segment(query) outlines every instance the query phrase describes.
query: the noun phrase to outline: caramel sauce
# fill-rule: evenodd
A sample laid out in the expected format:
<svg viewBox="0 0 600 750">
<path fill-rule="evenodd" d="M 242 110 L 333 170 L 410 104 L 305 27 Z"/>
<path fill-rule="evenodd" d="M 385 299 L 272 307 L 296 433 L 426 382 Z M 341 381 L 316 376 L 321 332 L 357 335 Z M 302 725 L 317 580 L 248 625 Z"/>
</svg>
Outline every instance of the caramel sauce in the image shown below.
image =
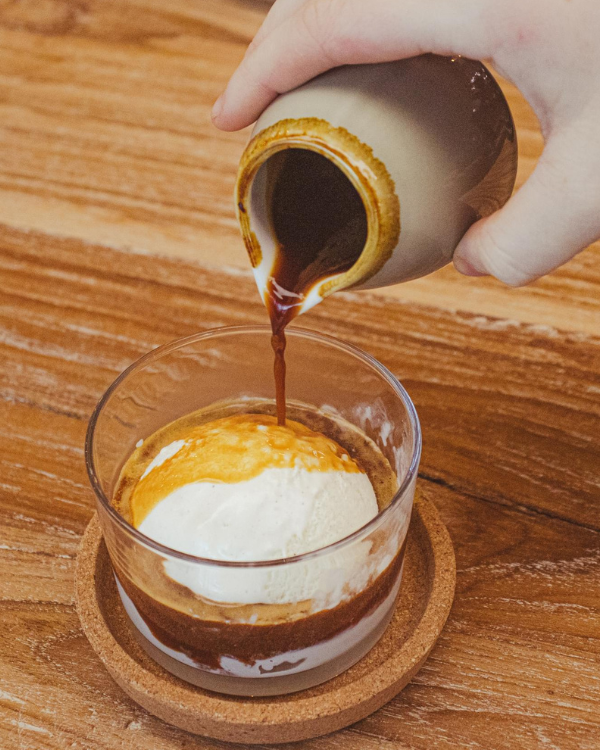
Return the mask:
<svg viewBox="0 0 600 750">
<path fill-rule="evenodd" d="M 299 313 L 308 293 L 319 281 L 350 269 L 358 259 L 366 243 L 368 226 L 365 208 L 358 192 L 342 171 L 324 156 L 307 149 L 294 148 L 276 153 L 266 163 L 269 203 L 272 229 L 277 247 L 275 262 L 267 285 L 265 301 L 271 322 L 278 423 L 284 426 L 286 417 L 285 370 L 285 328 Z"/>
<path fill-rule="evenodd" d="M 343 471 L 349 473 L 361 473 L 359 466 L 338 443 L 296 421 L 288 420 L 285 426 L 280 426 L 272 416 L 260 414 L 242 414 L 218 419 L 192 427 L 180 436 L 185 442 L 179 451 L 138 480 L 130 499 L 130 508 L 133 525 L 137 528 L 152 509 L 173 491 L 192 482 L 237 483 L 254 478 L 268 468 L 289 468 L 300 467 L 310 471 Z"/>
</svg>

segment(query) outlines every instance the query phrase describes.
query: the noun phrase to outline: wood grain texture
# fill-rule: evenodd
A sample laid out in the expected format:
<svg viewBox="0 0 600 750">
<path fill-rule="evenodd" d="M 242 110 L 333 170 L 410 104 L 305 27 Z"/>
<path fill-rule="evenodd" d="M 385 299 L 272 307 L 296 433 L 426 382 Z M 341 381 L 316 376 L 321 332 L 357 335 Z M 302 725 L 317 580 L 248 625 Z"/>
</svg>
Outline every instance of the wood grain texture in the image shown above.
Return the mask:
<svg viewBox="0 0 600 750">
<path fill-rule="evenodd" d="M 269 4 L 258 0 L 67 0 L 0 0 L 0 224 L 85 240 L 121 249 L 244 267 L 248 266 L 234 215 L 232 197 L 237 164 L 248 133 L 221 134 L 210 124 L 209 111 L 260 23 Z M 512 290 L 493 280 L 461 278 L 450 266 L 426 278 L 381 291 L 384 295 L 447 309 L 475 312 L 570 330 L 598 333 L 600 326 L 600 246 L 599 242 L 561 269 L 525 289 Z M 520 161 L 518 186 L 530 175 L 544 145 L 535 116 L 513 85 L 502 82 L 518 126 Z"/>
<path fill-rule="evenodd" d="M 600 728 L 600 337 L 395 301 L 360 293 L 333 297 L 301 319 L 303 324 L 348 340 L 368 350 L 404 380 L 420 414 L 425 438 L 420 487 L 437 503 L 456 547 L 458 571 L 456 600 L 444 632 L 418 677 L 392 702 L 372 716 L 338 734 L 288 747 L 309 750 L 549 749 L 597 750 Z M 267 320 L 248 271 L 215 272 L 176 260 L 118 252 L 81 241 L 0 227 L 0 745 L 7 750 L 165 750 L 228 747 L 222 743 L 200 740 L 164 724 L 137 708 L 112 682 L 82 634 L 73 603 L 74 555 L 93 506 L 81 449 L 87 420 L 99 395 L 126 365 L 156 344 L 214 326 Z"/>
</svg>

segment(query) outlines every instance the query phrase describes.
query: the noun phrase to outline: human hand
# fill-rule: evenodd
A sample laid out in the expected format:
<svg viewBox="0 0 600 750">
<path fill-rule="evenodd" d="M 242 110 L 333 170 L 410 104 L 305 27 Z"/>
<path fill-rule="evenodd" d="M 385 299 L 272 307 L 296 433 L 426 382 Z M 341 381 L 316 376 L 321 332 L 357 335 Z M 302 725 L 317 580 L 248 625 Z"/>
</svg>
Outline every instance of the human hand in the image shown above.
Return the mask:
<svg viewBox="0 0 600 750">
<path fill-rule="evenodd" d="M 510 285 L 518 286 L 548 273 L 600 237 L 600 37 L 600 2 L 593 0 L 370 0 L 277 0 L 213 111 L 214 124 L 223 130 L 235 130 L 250 124 L 278 94 L 288 91 L 328 69 L 342 65 L 390 61 L 427 52 L 490 60 L 496 69 L 518 86 L 537 114 L 545 140 L 545 149 L 531 177 L 500 211 L 474 224 L 462 239 L 454 255 L 455 268 L 465 275 L 492 275 Z"/>
</svg>

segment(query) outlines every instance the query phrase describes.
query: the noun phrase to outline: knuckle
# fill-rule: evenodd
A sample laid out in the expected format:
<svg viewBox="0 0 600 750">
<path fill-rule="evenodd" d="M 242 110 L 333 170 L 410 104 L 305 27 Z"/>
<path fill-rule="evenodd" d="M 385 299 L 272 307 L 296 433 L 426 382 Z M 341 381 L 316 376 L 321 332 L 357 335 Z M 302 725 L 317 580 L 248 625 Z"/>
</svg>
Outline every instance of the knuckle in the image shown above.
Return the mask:
<svg viewBox="0 0 600 750">
<path fill-rule="evenodd" d="M 592 140 L 579 137 L 573 132 L 563 146 L 558 148 L 547 147 L 539 162 L 536 186 L 540 190 L 549 206 L 555 206 L 564 216 L 569 226 L 577 226 L 581 229 L 583 225 L 593 226 L 600 234 L 600 139 L 594 144 Z"/>
<path fill-rule="evenodd" d="M 510 287 L 519 287 L 525 285 L 533 280 L 538 276 L 529 265 L 530 258 L 526 253 L 521 253 L 514 243 L 504 240 L 498 233 L 497 229 L 483 227 L 479 238 L 482 249 L 482 257 L 486 267 L 492 275 Z"/>
<path fill-rule="evenodd" d="M 236 74 L 243 83 L 246 88 L 255 89 L 269 96 L 275 91 L 275 87 L 271 83 L 268 73 L 263 75 L 256 69 L 251 57 L 245 57 L 240 64 L 237 70 Z"/>
<path fill-rule="evenodd" d="M 302 7 L 301 21 L 308 36 L 328 63 L 333 66 L 341 64 L 343 60 L 344 43 L 340 33 L 340 19 L 345 16 L 347 0 L 313 0 Z"/>
</svg>

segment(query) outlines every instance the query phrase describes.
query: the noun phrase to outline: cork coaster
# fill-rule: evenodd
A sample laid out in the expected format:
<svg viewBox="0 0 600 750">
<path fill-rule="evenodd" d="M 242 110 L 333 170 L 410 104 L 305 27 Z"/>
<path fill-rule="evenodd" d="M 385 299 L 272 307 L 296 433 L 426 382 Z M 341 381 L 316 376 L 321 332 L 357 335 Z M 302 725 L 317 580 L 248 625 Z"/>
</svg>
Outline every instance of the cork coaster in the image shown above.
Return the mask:
<svg viewBox="0 0 600 750">
<path fill-rule="evenodd" d="M 76 582 L 79 617 L 88 640 L 117 684 L 135 701 L 151 713 L 169 723 L 193 733 L 226 741 L 249 744 L 294 741 L 330 733 L 366 717 L 394 697 L 420 669 L 442 630 L 453 600 L 456 574 L 453 545 L 433 503 L 419 497 L 414 507 L 405 559 L 402 587 L 393 619 L 381 639 L 365 657 L 341 675 L 316 687 L 288 695 L 264 698 L 243 698 L 210 692 L 184 682 L 157 665 L 138 644 L 120 601 L 97 517 L 93 518 L 86 531 L 79 550 Z"/>
</svg>

